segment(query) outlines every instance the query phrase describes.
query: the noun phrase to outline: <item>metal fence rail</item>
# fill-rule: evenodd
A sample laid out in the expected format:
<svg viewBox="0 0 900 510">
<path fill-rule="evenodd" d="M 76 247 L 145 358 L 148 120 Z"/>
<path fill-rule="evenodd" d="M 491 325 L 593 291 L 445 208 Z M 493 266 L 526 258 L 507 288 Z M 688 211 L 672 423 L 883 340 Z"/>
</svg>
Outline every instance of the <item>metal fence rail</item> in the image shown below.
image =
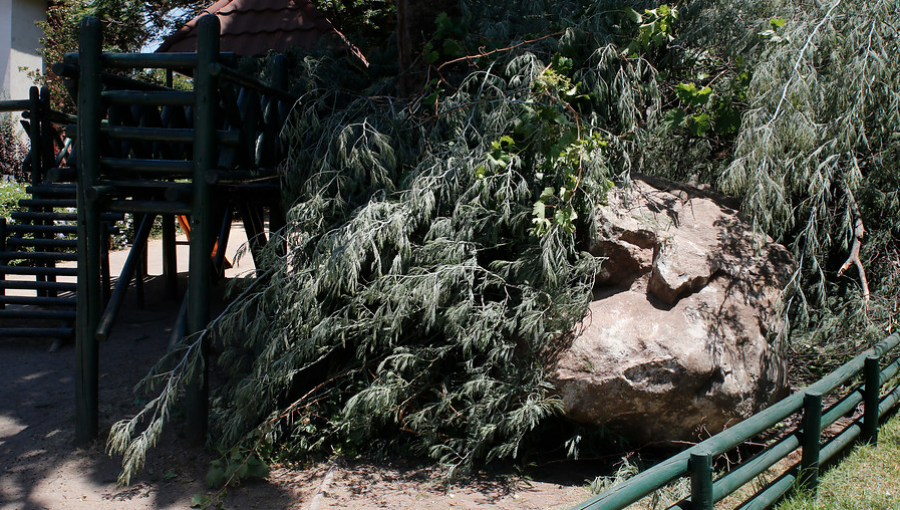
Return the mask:
<svg viewBox="0 0 900 510">
<path fill-rule="evenodd" d="M 895 357 L 882 368 L 882 360 L 900 344 L 900 337 L 896 332 L 810 386 L 791 395 L 763 411 L 576 506 L 571 510 L 616 510 L 625 508 L 679 478 L 689 476 L 691 480 L 691 496 L 673 505 L 671 509 L 711 510 L 714 504 L 741 488 L 801 446 L 802 460 L 740 505 L 739 510 L 766 509 L 797 485 L 813 493 L 817 488 L 819 466 L 833 458 L 858 438 L 871 443 L 877 442 L 879 420 L 900 402 L 900 385 L 894 384 L 882 391 L 882 385 L 892 381 L 900 370 L 900 360 Z M 802 411 L 803 421 L 798 430 L 743 462 L 735 470 L 713 480 L 713 459 L 776 425 L 790 416 Z M 863 416 L 850 424 L 827 442 L 822 445 L 822 432 L 860 404 L 864 406 Z M 828 408 L 823 410 L 822 397 L 858 377 L 862 376 L 864 382 Z"/>
</svg>

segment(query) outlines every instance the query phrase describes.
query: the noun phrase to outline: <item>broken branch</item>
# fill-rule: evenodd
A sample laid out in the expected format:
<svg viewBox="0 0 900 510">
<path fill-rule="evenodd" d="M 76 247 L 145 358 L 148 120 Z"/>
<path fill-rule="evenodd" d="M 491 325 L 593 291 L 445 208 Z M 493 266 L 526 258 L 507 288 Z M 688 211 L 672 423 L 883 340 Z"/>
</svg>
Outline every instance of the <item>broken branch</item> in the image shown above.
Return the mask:
<svg viewBox="0 0 900 510">
<path fill-rule="evenodd" d="M 857 267 L 860 278 L 863 291 L 864 301 L 864 305 L 867 306 L 870 298 L 870 292 L 868 286 L 867 279 L 864 267 L 859 257 L 859 253 L 862 240 L 866 232 L 861 215 L 859 211 L 857 203 L 851 191 L 848 189 L 846 190 L 854 220 L 854 238 L 849 257 L 843 264 L 838 272 L 839 277 L 853 264 Z"/>
</svg>

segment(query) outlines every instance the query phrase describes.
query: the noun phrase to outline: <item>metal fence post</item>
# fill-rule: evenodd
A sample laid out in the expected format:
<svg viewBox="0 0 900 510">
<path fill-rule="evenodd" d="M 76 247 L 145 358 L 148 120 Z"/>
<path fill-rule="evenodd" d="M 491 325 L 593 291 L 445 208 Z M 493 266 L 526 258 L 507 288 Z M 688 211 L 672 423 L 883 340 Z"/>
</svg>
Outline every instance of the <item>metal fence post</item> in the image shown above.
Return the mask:
<svg viewBox="0 0 900 510">
<path fill-rule="evenodd" d="M 878 436 L 880 395 L 880 365 L 878 356 L 871 355 L 866 358 L 864 368 L 864 414 L 861 435 L 863 441 L 873 445 L 877 444 Z"/>
<path fill-rule="evenodd" d="M 822 393 L 807 393 L 804 397 L 802 451 L 800 480 L 801 488 L 811 494 L 815 494 L 818 484 L 822 406 Z"/>
<path fill-rule="evenodd" d="M 82 19 L 79 40 L 79 60 L 80 70 L 78 96 L 78 129 L 79 159 L 77 179 L 77 236 L 78 240 L 76 358 L 76 442 L 85 444 L 98 436 L 98 387 L 99 349 L 94 334 L 99 323 L 101 310 L 100 273 L 100 242 L 101 234 L 100 217 L 97 203 L 88 193 L 97 178 L 99 166 L 100 127 L 102 112 L 100 100 L 102 84 L 101 77 L 102 25 L 95 16 Z"/>
<path fill-rule="evenodd" d="M 220 28 L 218 18 L 214 15 L 207 15 L 200 19 L 197 52 L 197 65 L 194 82 L 196 102 L 194 110 L 194 121 L 195 125 L 193 191 L 190 222 L 191 228 L 189 271 L 189 298 L 187 334 L 192 334 L 205 328 L 209 321 L 209 288 L 212 268 L 211 261 L 214 210 L 210 186 L 206 178 L 207 172 L 215 166 L 216 150 L 215 132 L 218 97 L 214 78 L 209 67 L 218 61 Z M 188 385 L 186 396 L 186 430 L 188 442 L 197 446 L 205 445 L 208 425 L 208 342 L 204 341 L 199 348 L 203 367 Z"/>
<path fill-rule="evenodd" d="M 712 456 L 706 451 L 691 454 L 689 462 L 689 466 L 691 473 L 691 510 L 713 510 L 713 502 Z"/>
</svg>

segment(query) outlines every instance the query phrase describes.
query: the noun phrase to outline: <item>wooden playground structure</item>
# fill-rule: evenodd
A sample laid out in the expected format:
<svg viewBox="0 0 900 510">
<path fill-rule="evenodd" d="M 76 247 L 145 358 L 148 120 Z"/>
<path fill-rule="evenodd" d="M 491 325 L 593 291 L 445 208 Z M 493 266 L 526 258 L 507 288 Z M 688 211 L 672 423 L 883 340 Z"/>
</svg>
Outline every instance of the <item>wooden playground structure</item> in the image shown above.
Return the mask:
<svg viewBox="0 0 900 510">
<path fill-rule="evenodd" d="M 81 24 L 79 50 L 52 67 L 57 75 L 65 77 L 77 107 L 77 116 L 51 111 L 48 91 L 33 89 L 30 100 L 0 102 L 0 111 L 26 111 L 31 149 L 26 164 L 31 174 L 30 199 L 19 202 L 28 211 L 13 214 L 14 225 L 0 222 L 0 317 L 63 321 L 63 326 L 0 328 L 3 337 L 32 336 L 76 339 L 76 439 L 83 444 L 98 437 L 98 342 L 108 339 L 132 278 L 140 291 L 142 264 L 147 239 L 157 217 L 162 218 L 164 275 L 168 295 L 178 295 L 175 250 L 176 218 L 186 219 L 190 231 L 189 282 L 173 335 L 173 341 L 205 329 L 210 320 L 210 285 L 225 265 L 224 248 L 235 211 L 241 215 L 254 256 L 266 245 L 265 220 L 267 214 L 271 233 L 285 225 L 277 168 L 284 156 L 279 135 L 290 108 L 297 98 L 287 92 L 286 61 L 278 55 L 272 59 L 268 83 L 235 70 L 236 56 L 219 51 L 219 19 L 211 15 L 200 19 L 197 52 L 143 54 L 102 52 L 102 24 L 95 18 L 85 18 Z M 207 435 L 208 403 L 208 373 L 192 381 L 186 395 L 187 435 L 192 444 L 205 444 Z M 113 289 L 107 261 L 109 237 L 125 214 L 133 216 L 135 231 L 132 249 Z M 115 74 L 115 70 L 158 69 L 191 75 L 193 90 L 179 90 Z M 35 297 L 4 296 L 5 288 L 34 289 Z M 34 275 L 34 282 L 4 282 L 6 274 Z M 54 267 L 57 260 L 77 260 L 77 271 Z M 77 284 L 55 282 L 58 275 L 76 276 Z M 41 306 L 37 309 L 2 309 L 6 304 Z M 60 211 L 74 206 L 75 213 Z"/>
</svg>

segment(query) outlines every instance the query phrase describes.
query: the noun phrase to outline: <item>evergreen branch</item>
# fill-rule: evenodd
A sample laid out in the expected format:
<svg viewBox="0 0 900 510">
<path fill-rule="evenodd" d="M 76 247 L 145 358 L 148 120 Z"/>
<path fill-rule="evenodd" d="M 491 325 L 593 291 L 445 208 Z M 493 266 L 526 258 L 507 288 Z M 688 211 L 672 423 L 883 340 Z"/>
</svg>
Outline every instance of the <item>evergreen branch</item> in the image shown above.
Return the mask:
<svg viewBox="0 0 900 510">
<path fill-rule="evenodd" d="M 107 453 L 111 455 L 123 455 L 123 469 L 118 478 L 118 486 L 125 486 L 129 484 L 132 477 L 138 474 L 144 467 L 147 453 L 159 440 L 164 426 L 177 399 L 177 393 L 183 381 L 190 378 L 192 369 L 195 373 L 194 377 L 199 377 L 206 360 L 200 355 L 200 347 L 222 318 L 232 311 L 241 298 L 246 298 L 264 280 L 263 273 L 236 300 L 229 304 L 225 311 L 200 332 L 195 333 L 195 340 L 184 347 L 184 353 L 175 366 L 164 374 L 160 374 L 157 370 L 170 356 L 165 356 L 143 380 L 149 381 L 160 375 L 167 375 L 166 382 L 159 396 L 151 400 L 133 418 L 116 422 L 111 428 L 107 443 Z M 152 415 L 147 426 L 134 438 L 134 432 L 152 410 Z"/>
<path fill-rule="evenodd" d="M 769 122 L 770 124 L 774 122 L 779 115 L 782 106 L 787 97 L 787 93 L 794 78 L 798 73 L 801 62 L 803 62 L 806 52 L 819 30 L 831 17 L 834 10 L 841 4 L 842 0 L 836 0 L 819 23 L 818 23 L 801 48 L 791 74 L 784 86 L 777 106 Z"/>
</svg>

